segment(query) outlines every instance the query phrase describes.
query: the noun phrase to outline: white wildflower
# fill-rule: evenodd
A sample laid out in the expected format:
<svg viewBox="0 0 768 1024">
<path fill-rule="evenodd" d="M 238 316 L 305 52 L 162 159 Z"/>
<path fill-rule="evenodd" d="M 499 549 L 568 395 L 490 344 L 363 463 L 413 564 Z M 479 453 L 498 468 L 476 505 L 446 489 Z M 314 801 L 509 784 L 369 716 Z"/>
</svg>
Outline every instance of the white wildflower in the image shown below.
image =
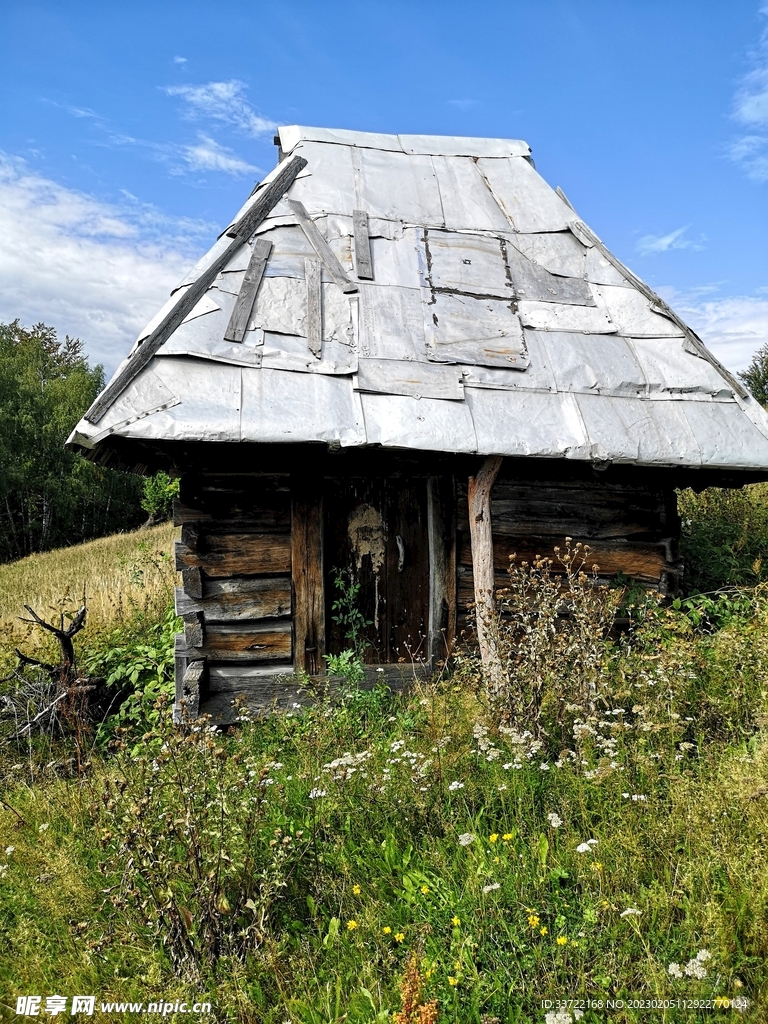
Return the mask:
<svg viewBox="0 0 768 1024">
<path fill-rule="evenodd" d="M 636 908 L 630 907 L 621 912 L 620 917 L 623 918 L 633 916 L 639 916 L 642 912 Z"/>
<path fill-rule="evenodd" d="M 696 959 L 701 962 L 705 962 L 711 959 L 711 953 L 707 950 L 702 948 L 696 955 Z"/>
<path fill-rule="evenodd" d="M 592 847 L 597 844 L 598 841 L 595 839 L 590 839 L 585 842 L 578 845 L 575 852 L 582 853 L 588 853 L 592 851 Z"/>
<path fill-rule="evenodd" d="M 9 845 L 9 846 L 5 848 L 5 855 L 9 857 L 15 852 L 15 848 L 13 845 Z"/>
<path fill-rule="evenodd" d="M 398 752 L 401 748 L 405 746 L 405 740 L 399 740 L 393 742 L 390 746 L 390 752 Z"/>
<path fill-rule="evenodd" d="M 489 884 L 483 887 L 482 892 L 486 894 L 492 891 L 500 889 L 500 883 L 496 882 L 496 883 Z"/>
<path fill-rule="evenodd" d="M 701 980 L 705 979 L 707 976 L 707 971 L 703 964 L 700 960 L 693 958 L 686 965 L 684 969 L 685 974 L 689 977 Z"/>
<path fill-rule="evenodd" d="M 463 846 L 467 846 L 474 842 L 476 838 L 475 834 L 471 833 L 464 833 L 459 835 L 458 839 L 459 845 Z"/>
<path fill-rule="evenodd" d="M 309 794 L 309 799 L 316 799 L 324 797 L 327 795 L 327 791 L 317 788 L 313 788 Z"/>
<path fill-rule="evenodd" d="M 539 765 L 541 771 L 548 771 L 550 767 L 548 763 L 544 762 Z"/>
<path fill-rule="evenodd" d="M 48 823 L 44 823 L 39 826 L 38 827 L 38 832 L 42 832 L 46 831 L 50 827 Z"/>
<path fill-rule="evenodd" d="M 562 820 L 556 812 L 550 812 L 547 817 L 549 823 L 552 828 L 558 828 L 563 824 Z"/>
<path fill-rule="evenodd" d="M 667 970 L 670 976 L 676 978 L 683 978 L 683 973 L 679 963 L 675 962 L 671 962 L 668 966 Z"/>
<path fill-rule="evenodd" d="M 448 788 L 450 792 L 456 791 L 464 787 L 464 783 L 456 780 L 455 780 L 449 784 Z"/>
<path fill-rule="evenodd" d="M 512 763 L 507 763 L 502 766 L 504 770 L 508 770 L 513 767 Z"/>
</svg>

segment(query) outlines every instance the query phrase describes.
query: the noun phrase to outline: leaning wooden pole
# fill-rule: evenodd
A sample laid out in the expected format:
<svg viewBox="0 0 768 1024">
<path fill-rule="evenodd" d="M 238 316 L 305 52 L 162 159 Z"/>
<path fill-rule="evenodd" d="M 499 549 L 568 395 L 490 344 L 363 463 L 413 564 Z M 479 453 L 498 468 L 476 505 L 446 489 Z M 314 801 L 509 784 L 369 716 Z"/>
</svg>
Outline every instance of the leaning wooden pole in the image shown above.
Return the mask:
<svg viewBox="0 0 768 1024">
<path fill-rule="evenodd" d="M 488 456 L 476 476 L 470 476 L 468 483 L 468 504 L 473 568 L 477 631 L 481 660 L 489 687 L 495 692 L 500 688 L 502 681 L 502 669 L 495 626 L 495 588 L 493 546 L 490 496 L 492 488 L 502 463 L 502 458 L 498 456 Z"/>
</svg>

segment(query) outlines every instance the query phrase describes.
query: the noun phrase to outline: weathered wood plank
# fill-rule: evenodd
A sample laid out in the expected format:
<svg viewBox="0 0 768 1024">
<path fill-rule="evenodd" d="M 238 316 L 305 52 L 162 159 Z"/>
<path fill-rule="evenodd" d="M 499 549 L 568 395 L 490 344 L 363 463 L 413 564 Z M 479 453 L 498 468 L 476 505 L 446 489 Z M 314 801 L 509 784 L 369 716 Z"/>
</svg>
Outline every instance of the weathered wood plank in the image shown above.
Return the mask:
<svg viewBox="0 0 768 1024">
<path fill-rule="evenodd" d="M 630 578 L 645 582 L 657 582 L 662 572 L 670 567 L 666 559 L 666 551 L 664 543 L 638 543 L 602 542 L 592 543 L 587 539 L 574 538 L 573 542 L 589 543 L 590 551 L 584 567 L 586 571 L 591 573 L 593 564 L 598 564 L 598 575 L 611 576 L 620 572 Z M 552 570 L 555 574 L 565 570 L 557 561 L 553 548 L 558 545 L 563 552 L 565 548 L 563 537 L 519 538 L 495 536 L 493 561 L 496 572 L 504 574 L 509 565 L 509 555 L 516 554 L 517 565 L 527 560 L 530 564 L 537 555 L 554 558 Z M 468 539 L 463 537 L 459 553 L 459 564 L 463 567 L 472 566 L 472 550 Z"/>
<path fill-rule="evenodd" d="M 272 243 L 264 238 L 258 238 L 255 242 L 248 266 L 234 307 L 228 324 L 224 334 L 224 339 L 231 342 L 242 342 L 245 335 L 259 288 L 264 275 L 267 263 L 272 247 Z"/>
<path fill-rule="evenodd" d="M 321 358 L 322 346 L 322 300 L 321 265 L 318 259 L 308 257 L 304 259 L 307 296 L 307 307 L 306 330 L 309 349 L 317 359 Z"/>
<path fill-rule="evenodd" d="M 488 456 L 476 476 L 470 476 L 468 482 L 468 504 L 476 614 L 476 624 L 481 661 L 489 684 L 495 691 L 501 684 L 501 665 L 495 635 L 492 628 L 495 605 L 494 570 L 494 548 L 491 515 L 491 491 L 503 461 L 500 456 Z"/>
<path fill-rule="evenodd" d="M 313 476 L 297 476 L 293 482 L 291 539 L 292 545 L 291 561 L 292 567 L 294 638 L 294 658 L 296 670 L 315 675 L 323 671 L 324 665 L 323 657 L 326 652 L 324 570 L 323 559 L 323 493 L 321 482 Z"/>
<path fill-rule="evenodd" d="M 429 558 L 429 622 L 428 659 L 432 668 L 449 657 L 453 643 L 452 627 L 455 628 L 455 602 L 456 580 L 451 558 L 454 536 L 453 477 L 431 477 L 427 483 L 427 515 Z"/>
<path fill-rule="evenodd" d="M 195 611 L 184 614 L 184 631 L 186 644 L 190 648 L 200 648 L 205 644 L 206 631 L 204 613 L 201 611 Z"/>
<path fill-rule="evenodd" d="M 356 273 L 358 278 L 368 280 L 373 280 L 373 273 L 367 212 L 360 210 L 353 210 L 353 225 Z"/>
<path fill-rule="evenodd" d="M 176 588 L 176 614 L 182 616 L 199 611 L 204 613 L 208 623 L 220 621 L 242 621 L 289 616 L 291 611 L 291 580 L 286 576 L 272 577 L 241 577 L 213 579 L 205 581 L 204 594 L 200 599 L 193 599 L 180 588 Z"/>
<path fill-rule="evenodd" d="M 300 201 L 288 199 L 288 203 L 295 214 L 304 233 L 333 280 L 345 292 L 356 292 L 359 288 L 349 278 L 317 226 L 309 216 L 304 206 Z"/>
<path fill-rule="evenodd" d="M 114 401 L 148 363 L 163 344 L 183 321 L 211 285 L 216 276 L 229 262 L 239 248 L 251 235 L 292 184 L 296 176 L 308 163 L 304 158 L 296 156 L 280 171 L 238 223 L 227 233 L 234 240 L 201 274 L 199 278 L 180 296 L 179 300 L 148 338 L 144 339 L 130 357 L 125 367 L 102 392 L 85 414 L 85 419 L 94 424 L 98 423 Z"/>
<path fill-rule="evenodd" d="M 212 661 L 242 661 L 256 663 L 291 659 L 291 621 L 277 621 L 269 623 L 249 624 L 212 624 L 207 627 L 205 645 L 198 651 Z"/>
<path fill-rule="evenodd" d="M 205 660 L 200 659 L 189 662 L 183 677 L 182 689 L 183 695 L 174 708 L 174 721 L 181 723 L 188 721 L 193 721 L 199 717 L 201 698 L 206 697 L 207 666 Z"/>
<path fill-rule="evenodd" d="M 192 567 L 202 568 L 208 576 L 214 577 L 284 573 L 291 572 L 291 543 L 289 535 L 276 533 L 260 534 L 237 533 L 233 534 L 213 534 L 205 537 L 205 552 L 195 552 L 178 540 L 175 545 L 175 558 L 177 571 Z"/>
<path fill-rule="evenodd" d="M 201 569 L 196 566 L 186 568 L 182 567 L 181 570 L 183 590 L 190 598 L 199 599 L 203 597 L 203 583 Z M 178 561 L 175 568 L 179 569 Z"/>
</svg>

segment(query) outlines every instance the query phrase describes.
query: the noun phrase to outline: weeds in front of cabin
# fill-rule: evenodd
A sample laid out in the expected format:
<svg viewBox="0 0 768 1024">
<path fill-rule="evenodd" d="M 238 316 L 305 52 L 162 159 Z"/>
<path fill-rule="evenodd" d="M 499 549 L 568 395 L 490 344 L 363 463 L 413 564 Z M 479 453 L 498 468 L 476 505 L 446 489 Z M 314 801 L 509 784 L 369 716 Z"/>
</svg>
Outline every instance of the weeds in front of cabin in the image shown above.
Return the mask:
<svg viewBox="0 0 768 1024">
<path fill-rule="evenodd" d="M 688 615 L 646 599 L 632 608 L 634 630 L 616 641 L 595 643 L 587 676 L 600 694 L 593 707 L 567 717 L 545 691 L 538 707 L 538 731 L 504 724 L 466 664 L 462 675 L 399 697 L 382 689 L 248 723 L 230 735 L 211 734 L 203 721 L 176 731 L 161 703 L 152 727 L 118 734 L 119 750 L 93 763 L 80 779 L 9 785 L 0 814 L 0 917 L 4 922 L 0 986 L 12 994 L 69 986 L 110 999 L 146 1000 L 156 991 L 210 997 L 220 1017 L 259 1024 L 390 1021 L 423 1011 L 430 1022 L 544 1021 L 541 999 L 747 999 L 754 1009 L 768 998 L 768 824 L 763 810 L 768 788 L 766 603 L 758 594 L 753 609 L 716 632 L 702 633 Z M 645 1011 L 626 1007 L 611 1016 L 616 1021 L 645 1021 Z M 711 1010 L 689 1010 L 686 1020 L 711 1020 Z M 587 1009 L 584 1022 L 601 1021 L 603 1014 Z"/>
</svg>

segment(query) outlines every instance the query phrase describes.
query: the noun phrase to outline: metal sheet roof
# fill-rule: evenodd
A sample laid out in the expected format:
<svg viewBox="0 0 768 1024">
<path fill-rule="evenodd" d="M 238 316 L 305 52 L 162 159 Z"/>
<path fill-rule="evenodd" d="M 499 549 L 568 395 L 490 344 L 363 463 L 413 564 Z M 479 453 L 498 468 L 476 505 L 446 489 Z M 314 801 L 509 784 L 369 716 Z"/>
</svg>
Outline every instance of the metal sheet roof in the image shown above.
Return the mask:
<svg viewBox="0 0 768 1024">
<path fill-rule="evenodd" d="M 768 470 L 768 416 L 665 303 L 614 257 L 534 168 L 524 141 L 386 135 L 294 126 L 279 129 L 282 160 L 247 200 L 237 216 L 147 326 L 103 394 L 76 428 L 69 442 L 93 450 L 111 436 L 155 440 L 280 442 L 317 441 L 336 444 L 730 469 Z M 252 249 L 257 239 L 271 251 L 258 279 L 249 279 Z M 236 310 L 248 320 L 242 343 L 224 340 Z"/>
</svg>

